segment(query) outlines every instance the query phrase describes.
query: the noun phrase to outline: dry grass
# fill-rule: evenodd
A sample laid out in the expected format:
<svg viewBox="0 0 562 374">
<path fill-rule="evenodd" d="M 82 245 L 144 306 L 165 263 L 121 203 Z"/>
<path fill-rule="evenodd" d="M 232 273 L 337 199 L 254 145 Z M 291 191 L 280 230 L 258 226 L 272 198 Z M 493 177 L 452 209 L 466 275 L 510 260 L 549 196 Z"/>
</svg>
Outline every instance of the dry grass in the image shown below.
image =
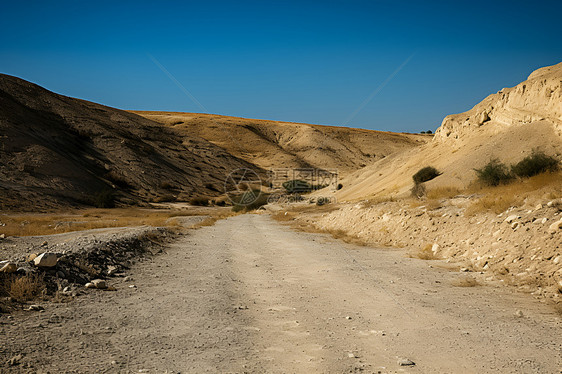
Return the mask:
<svg viewBox="0 0 562 374">
<path fill-rule="evenodd" d="M 426 197 L 429 199 L 448 199 L 457 196 L 461 194 L 461 190 L 459 188 L 453 187 L 437 187 L 439 188 L 434 188 L 426 192 Z"/>
<path fill-rule="evenodd" d="M 519 180 L 510 184 L 493 187 L 485 187 L 477 185 L 470 186 L 467 193 L 476 193 L 482 196 L 471 204 L 467 209 L 465 214 L 471 216 L 482 212 L 491 211 L 498 214 L 514 206 L 519 206 L 527 202 L 531 203 L 532 200 L 556 199 L 562 197 L 562 172 L 554 173 L 543 173 L 527 179 Z"/>
<path fill-rule="evenodd" d="M 6 225 L 0 228 L 0 232 L 8 236 L 23 236 L 48 235 L 68 232 L 102 228 L 141 226 L 168 227 L 178 224 L 169 218 L 181 216 L 192 216 L 204 214 L 222 219 L 225 214 L 222 210 L 211 208 L 204 212 L 200 210 L 160 209 L 122 208 L 119 209 L 92 209 L 72 211 L 64 214 L 8 214 L 0 215 L 0 222 Z"/>
<path fill-rule="evenodd" d="M 34 274 L 32 275 L 19 276 L 15 275 L 3 279 L 3 284 L 4 292 L 14 299 L 19 302 L 23 302 L 31 300 L 40 295 L 46 287 L 42 276 Z"/>
</svg>

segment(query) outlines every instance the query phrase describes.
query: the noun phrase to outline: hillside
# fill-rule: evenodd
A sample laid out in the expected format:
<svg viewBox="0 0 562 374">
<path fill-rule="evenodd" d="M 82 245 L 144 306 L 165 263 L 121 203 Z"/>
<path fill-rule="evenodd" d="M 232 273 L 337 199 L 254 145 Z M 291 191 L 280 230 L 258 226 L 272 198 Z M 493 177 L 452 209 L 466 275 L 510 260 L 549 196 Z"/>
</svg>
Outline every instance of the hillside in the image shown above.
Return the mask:
<svg viewBox="0 0 562 374">
<path fill-rule="evenodd" d="M 495 94 L 489 96 L 467 112 L 447 116 L 436 133 L 433 141 L 416 149 L 411 149 L 376 162 L 354 173 L 344 180 L 345 188 L 338 192 L 338 197 L 343 200 L 353 200 L 373 196 L 406 195 L 413 184 L 411 177 L 416 171 L 425 166 L 432 165 L 441 171 L 442 175 L 427 183 L 428 188 L 443 187 L 465 187 L 475 180 L 476 176 L 473 169 L 481 167 L 491 159 L 497 158 L 506 163 L 517 162 L 536 148 L 561 159 L 562 152 L 562 63 L 556 65 L 539 69 L 534 72 L 523 82 L 512 88 L 505 88 Z"/>
<path fill-rule="evenodd" d="M 415 134 L 395 133 L 331 126 L 249 119 L 216 115 L 189 113 L 135 111 L 135 113 L 152 120 L 161 122 L 187 136 L 197 135 L 223 148 L 233 155 L 265 169 L 285 167 L 290 168 L 304 168 L 337 169 L 341 175 L 346 175 L 377 160 L 381 160 L 391 154 L 404 151 L 428 142 L 432 136 Z"/>
<path fill-rule="evenodd" d="M 0 75 L 0 209 L 29 209 L 54 208 L 62 206 L 91 204 L 103 194 L 114 194 L 122 203 L 143 204 L 168 196 L 187 197 L 197 194 L 218 194 L 228 172 L 241 167 L 256 167 L 231 155 L 219 147 L 193 134 L 186 134 L 134 114 L 101 105 L 56 94 L 21 79 L 6 75 Z"/>
</svg>

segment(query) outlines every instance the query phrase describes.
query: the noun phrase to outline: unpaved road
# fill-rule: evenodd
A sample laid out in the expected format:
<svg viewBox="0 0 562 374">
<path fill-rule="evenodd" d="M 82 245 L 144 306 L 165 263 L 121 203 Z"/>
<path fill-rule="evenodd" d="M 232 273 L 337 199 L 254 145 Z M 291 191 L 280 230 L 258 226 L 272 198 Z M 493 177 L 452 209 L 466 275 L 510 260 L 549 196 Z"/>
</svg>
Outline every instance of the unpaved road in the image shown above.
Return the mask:
<svg viewBox="0 0 562 374">
<path fill-rule="evenodd" d="M 559 373 L 562 368 L 562 320 L 553 310 L 529 296 L 490 286 L 456 287 L 451 284 L 462 275 L 439 266 L 440 262 L 406 258 L 403 251 L 351 246 L 324 235 L 295 232 L 264 215 L 246 214 L 227 219 L 194 231 L 169 247 L 167 251 L 135 266 L 131 272 L 132 283 L 117 278 L 109 281 L 119 289 L 114 292 L 89 290 L 88 294 L 66 304 L 47 304 L 45 312 L 22 312 L 11 318 L 0 316 L 0 350 L 3 360 L 22 352 L 21 365 L 9 367 L 1 362 L 1 372 L 96 372 L 194 373 L 209 372 L 289 373 L 396 372 L 427 373 Z M 417 364 L 413 367 L 398 366 L 399 358 L 409 358 Z M 517 310 L 524 312 L 522 318 L 515 315 Z"/>
</svg>

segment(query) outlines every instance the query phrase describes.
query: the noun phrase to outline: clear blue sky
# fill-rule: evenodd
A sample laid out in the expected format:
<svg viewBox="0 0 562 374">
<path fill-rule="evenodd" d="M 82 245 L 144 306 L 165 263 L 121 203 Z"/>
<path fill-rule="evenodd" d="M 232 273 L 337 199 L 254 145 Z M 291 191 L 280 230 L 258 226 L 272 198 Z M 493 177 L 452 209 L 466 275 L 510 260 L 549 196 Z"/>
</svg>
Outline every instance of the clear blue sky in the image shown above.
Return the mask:
<svg viewBox="0 0 562 374">
<path fill-rule="evenodd" d="M 466 111 L 489 94 L 522 81 L 534 69 L 562 61 L 562 1 L 294 1 L 260 1 L 113 2 L 4 2 L 1 9 L 0 38 L 0 72 L 21 77 L 59 93 L 125 109 L 203 112 L 149 57 L 154 56 L 210 113 L 267 119 L 359 127 L 373 129 L 414 132 L 437 128 L 446 114 Z M 387 80 L 407 60 L 403 68 Z M 375 91 L 371 101 L 362 104 Z"/>
</svg>

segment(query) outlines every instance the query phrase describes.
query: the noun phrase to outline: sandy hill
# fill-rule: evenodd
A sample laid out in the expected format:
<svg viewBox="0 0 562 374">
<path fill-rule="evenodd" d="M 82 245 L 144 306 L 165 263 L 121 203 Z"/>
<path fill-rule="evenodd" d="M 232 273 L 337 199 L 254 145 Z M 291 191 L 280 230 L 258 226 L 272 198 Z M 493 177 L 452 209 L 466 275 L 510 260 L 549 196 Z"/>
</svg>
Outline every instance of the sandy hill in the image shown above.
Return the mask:
<svg viewBox="0 0 562 374">
<path fill-rule="evenodd" d="M 85 101 L 58 95 L 21 79 L 6 75 L 0 75 L 0 208 L 34 209 L 64 205 L 89 204 L 106 190 L 116 195 L 122 202 L 141 203 L 160 198 L 164 195 L 187 196 L 200 193 L 217 194 L 224 182 L 225 176 L 229 171 L 241 167 L 255 167 L 231 155 L 221 148 L 197 136 L 165 126 L 134 114 Z"/>
<path fill-rule="evenodd" d="M 216 115 L 189 113 L 136 111 L 135 113 L 173 128 L 186 135 L 197 135 L 223 148 L 230 153 L 264 169 L 285 167 L 290 168 L 303 168 L 338 169 L 340 175 L 346 175 L 377 160 L 383 159 L 389 155 L 416 147 L 431 140 L 431 136 L 415 134 L 395 133 L 331 126 L 249 119 Z"/>
<path fill-rule="evenodd" d="M 535 71 L 523 82 L 512 88 L 505 88 L 489 96 L 467 112 L 447 116 L 436 133 L 432 142 L 380 160 L 354 173 L 343 180 L 344 188 L 336 195 L 343 200 L 353 200 L 373 196 L 382 196 L 406 194 L 413 184 L 411 176 L 422 167 L 430 165 L 439 169 L 444 174 L 427 183 L 428 188 L 451 186 L 463 188 L 476 179 L 474 169 L 484 166 L 490 159 L 497 158 L 506 163 L 516 162 L 536 149 L 560 158 L 562 154 L 562 63 L 556 65 L 542 68 Z"/>
</svg>

